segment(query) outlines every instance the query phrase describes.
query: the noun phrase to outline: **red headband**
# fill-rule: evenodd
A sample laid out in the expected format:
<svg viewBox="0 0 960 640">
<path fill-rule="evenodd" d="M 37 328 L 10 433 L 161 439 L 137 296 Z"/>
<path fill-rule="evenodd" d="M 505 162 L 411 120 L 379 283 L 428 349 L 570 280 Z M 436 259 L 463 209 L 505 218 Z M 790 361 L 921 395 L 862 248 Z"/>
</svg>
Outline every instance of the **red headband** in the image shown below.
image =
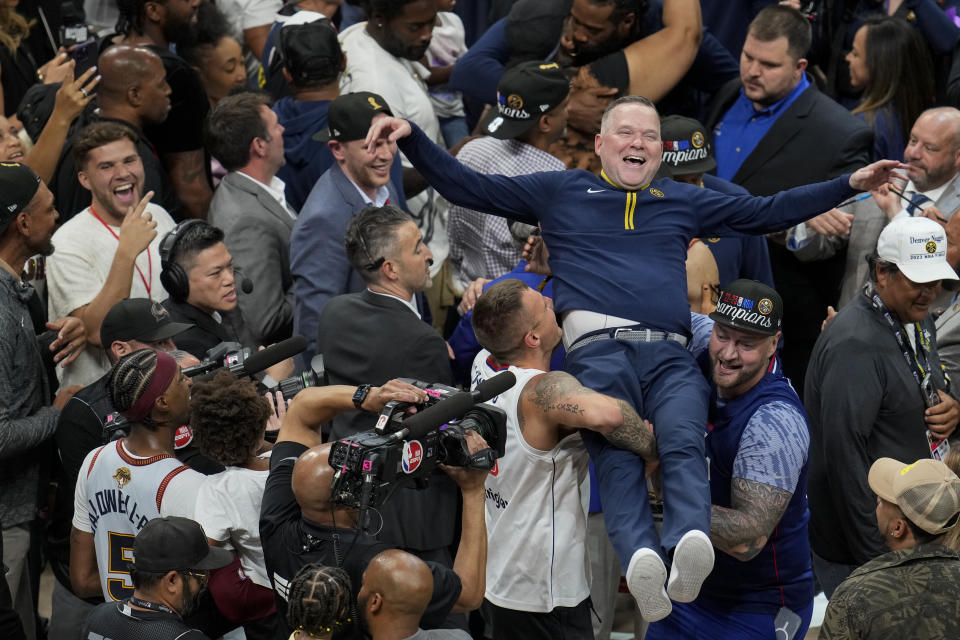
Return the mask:
<svg viewBox="0 0 960 640">
<path fill-rule="evenodd" d="M 132 422 L 138 422 L 149 416 L 157 398 L 161 396 L 167 391 L 177 372 L 177 362 L 171 355 L 162 351 L 156 351 L 157 359 L 157 367 L 149 384 L 145 391 L 137 400 L 132 407 L 123 413 Z"/>
</svg>

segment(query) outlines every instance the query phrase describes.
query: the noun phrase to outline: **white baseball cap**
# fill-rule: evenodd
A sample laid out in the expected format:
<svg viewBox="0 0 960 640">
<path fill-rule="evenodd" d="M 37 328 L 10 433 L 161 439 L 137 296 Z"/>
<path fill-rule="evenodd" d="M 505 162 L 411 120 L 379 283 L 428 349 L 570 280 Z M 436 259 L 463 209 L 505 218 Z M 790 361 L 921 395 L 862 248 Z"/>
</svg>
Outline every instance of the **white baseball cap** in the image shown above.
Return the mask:
<svg viewBox="0 0 960 640">
<path fill-rule="evenodd" d="M 880 259 L 896 264 L 905 277 L 916 283 L 924 283 L 940 280 L 960 280 L 947 261 L 947 242 L 945 230 L 940 224 L 927 218 L 903 216 L 895 219 L 884 228 L 879 238 L 877 252 Z"/>
</svg>

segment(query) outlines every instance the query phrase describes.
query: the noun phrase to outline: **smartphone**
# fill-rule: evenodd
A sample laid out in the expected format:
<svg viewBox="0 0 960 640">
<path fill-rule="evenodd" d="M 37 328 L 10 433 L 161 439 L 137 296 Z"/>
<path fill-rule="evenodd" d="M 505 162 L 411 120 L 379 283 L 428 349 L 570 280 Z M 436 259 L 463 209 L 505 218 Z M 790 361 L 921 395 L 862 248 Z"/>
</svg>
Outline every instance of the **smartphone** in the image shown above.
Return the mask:
<svg viewBox="0 0 960 640">
<path fill-rule="evenodd" d="M 76 44 L 70 51 L 70 55 L 76 63 L 74 71 L 75 78 L 81 75 L 97 63 L 98 55 L 98 43 L 96 39 L 90 39 L 86 41 Z"/>
</svg>

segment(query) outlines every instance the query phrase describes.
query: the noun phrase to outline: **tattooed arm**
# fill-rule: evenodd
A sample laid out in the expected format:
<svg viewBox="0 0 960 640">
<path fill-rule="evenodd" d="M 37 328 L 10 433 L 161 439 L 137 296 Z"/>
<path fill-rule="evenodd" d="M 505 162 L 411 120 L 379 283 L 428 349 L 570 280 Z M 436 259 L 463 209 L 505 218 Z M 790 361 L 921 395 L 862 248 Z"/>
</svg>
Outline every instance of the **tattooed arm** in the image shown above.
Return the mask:
<svg viewBox="0 0 960 640">
<path fill-rule="evenodd" d="M 656 442 L 651 426 L 640 418 L 627 402 L 595 392 L 583 386 L 572 376 L 563 372 L 556 371 L 537 376 L 529 381 L 521 394 L 518 415 L 519 423 L 525 439 L 530 445 L 543 450 L 551 449 L 567 432 L 577 428 L 585 428 L 601 433 L 614 445 L 633 452 L 649 463 L 657 460 Z"/>
<path fill-rule="evenodd" d="M 785 511 L 792 496 L 791 492 L 763 483 L 734 477 L 731 482 L 731 508 L 712 505 L 710 535 L 711 541 L 715 547 L 745 562 L 754 558 L 762 549 Z"/>
</svg>

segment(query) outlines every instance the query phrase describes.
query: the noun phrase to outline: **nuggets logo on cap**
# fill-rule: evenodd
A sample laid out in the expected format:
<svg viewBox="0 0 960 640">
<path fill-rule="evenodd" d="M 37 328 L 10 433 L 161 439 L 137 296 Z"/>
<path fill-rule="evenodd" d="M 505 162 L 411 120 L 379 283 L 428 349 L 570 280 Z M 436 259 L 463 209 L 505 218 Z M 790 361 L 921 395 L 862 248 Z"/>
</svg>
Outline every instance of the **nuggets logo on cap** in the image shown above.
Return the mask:
<svg viewBox="0 0 960 640">
<path fill-rule="evenodd" d="M 691 138 L 691 143 L 694 148 L 698 149 L 704 146 L 705 140 L 703 133 L 699 131 L 695 131 Z"/>
<path fill-rule="evenodd" d="M 935 241 L 931 240 L 925 244 L 925 250 L 930 254 L 934 254 L 937 250 L 937 245 Z"/>
<path fill-rule="evenodd" d="M 523 99 L 519 95 L 515 94 L 511 94 L 507 96 L 506 102 L 507 106 L 513 109 L 521 109 L 523 106 Z"/>
<path fill-rule="evenodd" d="M 766 298 L 764 298 L 759 301 L 757 308 L 760 313 L 764 315 L 769 315 L 773 308 L 773 304 L 771 300 Z"/>
<path fill-rule="evenodd" d="M 423 459 L 423 446 L 416 440 L 405 442 L 403 451 L 401 463 L 403 471 L 409 474 L 414 472 L 420 465 Z"/>
<path fill-rule="evenodd" d="M 112 477 L 117 483 L 119 489 L 122 489 L 131 481 L 132 477 L 129 468 L 125 467 L 120 467 L 116 469 L 115 473 Z"/>
</svg>

